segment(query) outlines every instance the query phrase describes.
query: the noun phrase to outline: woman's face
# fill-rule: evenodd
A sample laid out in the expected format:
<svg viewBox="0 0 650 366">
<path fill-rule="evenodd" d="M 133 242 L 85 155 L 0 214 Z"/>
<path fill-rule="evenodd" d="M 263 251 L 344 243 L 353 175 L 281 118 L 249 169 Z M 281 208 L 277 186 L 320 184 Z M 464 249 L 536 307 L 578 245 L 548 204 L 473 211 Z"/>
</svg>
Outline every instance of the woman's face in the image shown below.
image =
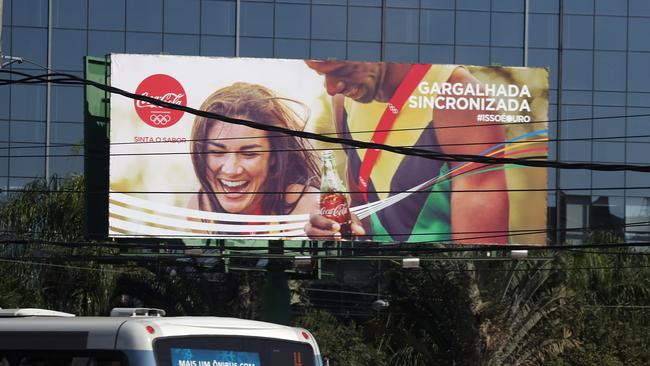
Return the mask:
<svg viewBox="0 0 650 366">
<path fill-rule="evenodd" d="M 268 175 L 270 160 L 270 143 L 265 131 L 238 125 L 216 122 L 208 129 L 206 154 L 207 175 L 212 188 L 217 194 L 217 200 L 226 212 L 233 213 L 254 214 L 261 203 L 262 195 L 250 194 L 260 191 Z"/>
</svg>

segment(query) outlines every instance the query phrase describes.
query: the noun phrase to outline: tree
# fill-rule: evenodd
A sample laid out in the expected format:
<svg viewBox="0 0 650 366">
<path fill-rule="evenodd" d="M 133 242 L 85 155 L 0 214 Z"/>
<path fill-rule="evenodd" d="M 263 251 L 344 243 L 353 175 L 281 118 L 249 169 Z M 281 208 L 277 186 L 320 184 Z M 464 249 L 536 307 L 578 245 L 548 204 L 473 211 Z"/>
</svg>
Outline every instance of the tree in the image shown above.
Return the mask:
<svg viewBox="0 0 650 366">
<path fill-rule="evenodd" d="M 72 256 L 97 255 L 109 250 L 105 248 L 80 248 L 73 245 L 83 239 L 83 191 L 84 184 L 82 176 L 73 176 L 60 180 L 53 178 L 48 181 L 40 179 L 27 184 L 22 191 L 11 195 L 4 201 L 0 203 L 0 236 L 4 244 L 0 249 L 2 260 L 0 268 L 0 307 L 41 307 L 81 314 L 98 314 L 106 312 L 112 293 L 112 285 L 119 272 L 110 266 L 90 261 L 83 263 L 83 268 L 69 264 L 66 258 Z"/>
<path fill-rule="evenodd" d="M 325 311 L 319 310 L 312 310 L 294 320 L 295 325 L 309 329 L 317 340 L 322 355 L 324 359 L 328 359 L 331 365 L 362 366 L 371 365 L 375 366 L 390 365 L 394 365 L 394 363 L 387 363 L 384 354 L 372 345 L 368 344 L 363 334 L 362 328 L 358 327 L 354 322 L 344 323 L 338 320 L 337 318 Z"/>
</svg>

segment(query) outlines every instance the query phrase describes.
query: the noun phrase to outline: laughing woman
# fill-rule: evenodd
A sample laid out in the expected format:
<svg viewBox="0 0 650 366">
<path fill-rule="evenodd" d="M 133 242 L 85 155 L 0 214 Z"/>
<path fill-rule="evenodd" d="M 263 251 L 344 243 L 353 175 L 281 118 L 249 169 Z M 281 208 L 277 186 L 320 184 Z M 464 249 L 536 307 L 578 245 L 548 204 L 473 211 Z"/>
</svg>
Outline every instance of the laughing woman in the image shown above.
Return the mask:
<svg viewBox="0 0 650 366">
<path fill-rule="evenodd" d="M 194 170 L 201 186 L 199 192 L 190 199 L 188 208 L 206 211 L 240 214 L 280 215 L 309 213 L 318 209 L 318 194 L 307 194 L 318 192 L 319 180 L 318 166 L 307 142 L 297 137 L 259 130 L 244 126 L 231 124 L 215 119 L 196 117 L 192 132 L 191 153 Z M 305 124 L 286 103 L 295 101 L 279 97 L 267 88 L 259 85 L 239 82 L 216 91 L 203 102 L 201 110 L 231 117 L 294 130 L 302 130 Z"/>
</svg>

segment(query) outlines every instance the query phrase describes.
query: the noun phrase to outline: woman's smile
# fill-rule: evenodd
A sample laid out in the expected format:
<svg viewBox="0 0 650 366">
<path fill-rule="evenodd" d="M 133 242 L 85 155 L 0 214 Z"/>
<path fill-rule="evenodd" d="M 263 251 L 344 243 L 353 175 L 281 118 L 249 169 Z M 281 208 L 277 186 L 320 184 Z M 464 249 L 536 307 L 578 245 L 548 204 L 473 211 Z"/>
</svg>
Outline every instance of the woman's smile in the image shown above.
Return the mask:
<svg viewBox="0 0 650 366">
<path fill-rule="evenodd" d="M 261 203 L 261 195 L 256 194 L 264 189 L 269 170 L 271 145 L 267 137 L 266 132 L 239 125 L 231 125 L 221 122 L 214 124 L 207 133 L 207 165 L 209 181 L 219 203 L 226 212 L 247 214 L 259 212 Z"/>
</svg>

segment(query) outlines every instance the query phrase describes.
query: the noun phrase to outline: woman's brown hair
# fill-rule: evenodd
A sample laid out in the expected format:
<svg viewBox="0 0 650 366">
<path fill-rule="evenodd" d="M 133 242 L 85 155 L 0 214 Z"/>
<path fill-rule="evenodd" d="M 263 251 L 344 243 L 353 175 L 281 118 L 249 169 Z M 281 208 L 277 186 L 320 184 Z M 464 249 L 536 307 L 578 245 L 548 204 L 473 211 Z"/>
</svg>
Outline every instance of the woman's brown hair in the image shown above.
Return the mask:
<svg viewBox="0 0 650 366">
<path fill-rule="evenodd" d="M 292 184 L 304 185 L 301 197 L 309 185 L 318 187 L 320 178 L 319 168 L 309 142 L 297 137 L 278 133 L 266 133 L 270 144 L 269 174 L 261 188 L 262 196 L 262 214 L 289 214 L 300 199 L 292 200 L 292 204 L 287 202 L 287 188 Z M 261 85 L 238 82 L 213 92 L 201 105 L 201 110 L 225 116 L 253 121 L 261 124 L 277 126 L 293 130 L 302 130 L 305 123 L 294 110 L 284 103 L 291 102 L 304 107 L 302 103 L 277 96 L 273 91 Z M 201 186 L 198 202 L 199 209 L 220 212 L 224 212 L 216 197 L 206 174 L 207 138 L 209 130 L 216 123 L 227 123 L 216 119 L 211 119 L 197 116 L 194 121 L 191 137 L 191 153 L 194 169 Z M 210 207 L 205 207 L 206 199 Z"/>
</svg>

